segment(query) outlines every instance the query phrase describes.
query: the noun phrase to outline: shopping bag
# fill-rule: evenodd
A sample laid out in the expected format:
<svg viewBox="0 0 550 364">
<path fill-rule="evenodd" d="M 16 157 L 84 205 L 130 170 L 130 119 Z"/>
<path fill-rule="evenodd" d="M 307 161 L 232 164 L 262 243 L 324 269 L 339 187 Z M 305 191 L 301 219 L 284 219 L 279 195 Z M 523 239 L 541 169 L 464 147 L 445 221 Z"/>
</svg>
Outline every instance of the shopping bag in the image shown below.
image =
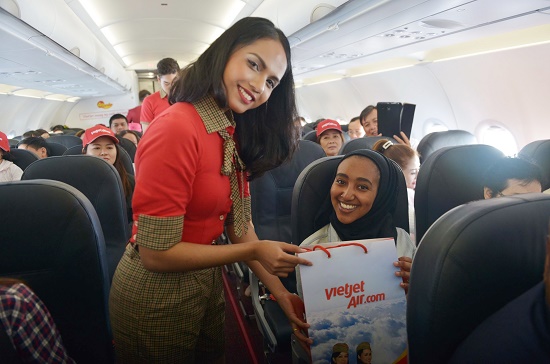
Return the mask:
<svg viewBox="0 0 550 364">
<path fill-rule="evenodd" d="M 392 263 L 398 259 L 394 240 L 390 238 L 321 244 L 307 247 L 310 251 L 298 255 L 312 262 L 313 266 L 299 266 L 300 284 L 304 301 L 307 321 L 310 325 L 308 332 L 314 342 L 311 348 L 311 361 L 316 364 L 347 363 L 351 364 L 372 363 L 407 363 L 406 310 L 406 299 L 404 291 L 400 286 L 401 278 L 395 276 L 396 269 Z M 347 353 L 348 361 L 343 360 Z M 341 360 L 335 360 L 338 355 Z M 357 355 L 358 350 L 362 355 Z"/>
</svg>

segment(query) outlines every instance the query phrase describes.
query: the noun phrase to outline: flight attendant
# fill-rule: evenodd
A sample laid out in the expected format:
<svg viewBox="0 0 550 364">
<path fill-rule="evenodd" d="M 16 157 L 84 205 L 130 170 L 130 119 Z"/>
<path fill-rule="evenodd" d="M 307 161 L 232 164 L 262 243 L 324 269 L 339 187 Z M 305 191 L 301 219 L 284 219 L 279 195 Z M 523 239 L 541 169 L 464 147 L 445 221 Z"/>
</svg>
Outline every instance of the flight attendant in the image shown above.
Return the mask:
<svg viewBox="0 0 550 364">
<path fill-rule="evenodd" d="M 133 200 L 134 216 L 133 235 L 115 273 L 110 294 L 110 311 L 118 363 L 224 363 L 224 298 L 221 266 L 243 260 L 267 286 L 295 327 L 308 328 L 296 315 L 293 306 L 299 298 L 286 290 L 277 276 L 286 276 L 299 264 L 311 264 L 289 253 L 303 252 L 299 247 L 281 242 L 259 241 L 252 225 L 248 181 L 288 160 L 296 147 L 296 131 L 293 121 L 296 115 L 290 48 L 287 37 L 268 20 L 261 18 L 243 18 L 223 33 L 186 71 L 169 92 L 172 106 L 152 123 L 140 143 L 136 157 L 136 187 Z M 233 245 L 217 245 L 219 237 L 225 230 Z M 311 341 L 300 334 L 300 340 Z"/>
</svg>

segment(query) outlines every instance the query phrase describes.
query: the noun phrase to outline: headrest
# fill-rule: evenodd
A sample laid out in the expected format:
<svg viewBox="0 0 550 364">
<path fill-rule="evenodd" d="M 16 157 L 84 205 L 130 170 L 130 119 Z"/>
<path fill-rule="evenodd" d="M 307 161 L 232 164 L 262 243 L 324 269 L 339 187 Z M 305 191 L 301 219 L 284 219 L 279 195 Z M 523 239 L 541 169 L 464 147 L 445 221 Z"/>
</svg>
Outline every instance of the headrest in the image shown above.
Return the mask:
<svg viewBox="0 0 550 364">
<path fill-rule="evenodd" d="M 417 150 L 419 152 L 422 163 L 434 152 L 440 148 L 454 146 L 476 144 L 477 140 L 475 136 L 469 132 L 464 130 L 447 130 L 449 131 L 435 132 L 428 134 L 422 138 L 418 145 Z"/>
<path fill-rule="evenodd" d="M 523 147 L 519 152 L 519 156 L 528 160 L 536 164 L 540 167 L 544 177 L 545 177 L 545 182 L 542 187 L 543 191 L 550 188 L 550 140 L 539 140 L 530 143 Z"/>
</svg>

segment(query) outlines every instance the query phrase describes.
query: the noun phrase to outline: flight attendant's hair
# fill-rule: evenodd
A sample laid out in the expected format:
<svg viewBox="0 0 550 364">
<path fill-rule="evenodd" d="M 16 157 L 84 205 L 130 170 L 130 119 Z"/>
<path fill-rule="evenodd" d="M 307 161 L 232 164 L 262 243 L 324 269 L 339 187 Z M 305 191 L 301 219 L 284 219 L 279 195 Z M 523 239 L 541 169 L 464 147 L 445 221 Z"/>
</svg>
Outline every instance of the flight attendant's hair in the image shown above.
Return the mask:
<svg viewBox="0 0 550 364">
<path fill-rule="evenodd" d="M 227 63 L 231 55 L 236 51 L 261 39 L 270 39 L 280 41 L 286 53 L 287 68 L 284 75 L 266 103 L 257 108 L 247 111 L 242 114 L 234 114 L 237 126 L 236 132 L 240 150 L 240 155 L 245 163 L 250 180 L 261 175 L 265 172 L 278 166 L 291 157 L 297 145 L 297 132 L 293 120 L 297 117 L 291 59 L 291 54 L 289 42 L 281 30 L 277 29 L 271 21 L 263 18 L 249 17 L 240 20 L 228 29 L 194 62 L 187 66 L 185 75 L 178 79 L 173 86 L 170 93 L 170 102 L 195 102 L 210 93 L 221 108 L 227 108 L 228 104 L 223 83 L 223 74 Z"/>
</svg>

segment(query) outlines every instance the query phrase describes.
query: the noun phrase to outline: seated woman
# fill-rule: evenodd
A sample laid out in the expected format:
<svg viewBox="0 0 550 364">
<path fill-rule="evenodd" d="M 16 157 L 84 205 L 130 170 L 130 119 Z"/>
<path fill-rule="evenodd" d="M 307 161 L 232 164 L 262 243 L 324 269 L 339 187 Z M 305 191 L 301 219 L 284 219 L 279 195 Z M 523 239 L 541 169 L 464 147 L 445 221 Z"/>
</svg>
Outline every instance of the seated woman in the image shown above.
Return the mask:
<svg viewBox="0 0 550 364">
<path fill-rule="evenodd" d="M 343 132 L 340 125 L 337 121 L 329 119 L 325 119 L 318 124 L 316 128 L 317 143 L 321 145 L 327 156 L 334 156 L 338 155 L 342 146 L 344 142 Z"/>
<path fill-rule="evenodd" d="M 87 129 L 83 135 L 83 154 L 99 157 L 115 167 L 120 176 L 127 204 L 128 214 L 128 221 L 132 222 L 132 198 L 135 185 L 135 181 L 133 176 L 127 172 L 121 159 L 121 152 L 118 145 L 119 142 L 114 133 L 107 127 L 100 125 Z"/>
<path fill-rule="evenodd" d="M 139 142 L 141 138 L 137 131 L 130 130 L 123 130 L 117 134 L 117 137 L 122 138 L 128 139 L 129 140 L 137 147 Z"/>
<path fill-rule="evenodd" d="M 23 172 L 18 166 L 13 163 L 13 157 L 10 152 L 10 148 L 9 141 L 6 135 L 2 132 L 0 132 L 0 182 L 4 182 L 17 181 L 21 179 Z"/>
<path fill-rule="evenodd" d="M 313 245 L 322 243 L 376 238 L 393 237 L 396 242 L 398 261 L 393 264 L 401 270 L 394 274 L 403 280 L 401 287 L 407 292 L 412 259 L 416 249 L 409 235 L 402 229 L 396 227 L 392 217 L 397 201 L 398 177 L 399 169 L 388 159 L 381 154 L 370 150 L 358 150 L 347 154 L 338 165 L 336 175 L 330 191 L 329 197 L 317 217 L 315 221 L 327 221 L 327 215 L 330 223 L 321 228 L 302 242 L 301 246 Z"/>
<path fill-rule="evenodd" d="M 416 185 L 416 180 L 420 166 L 419 153 L 408 145 L 402 144 L 394 144 L 390 141 L 386 139 L 381 139 L 373 145 L 372 149 L 395 161 L 402 169 L 407 185 L 407 191 L 409 203 L 409 226 L 412 239 L 415 240 L 415 221 L 414 198 L 414 192 Z"/>
</svg>

